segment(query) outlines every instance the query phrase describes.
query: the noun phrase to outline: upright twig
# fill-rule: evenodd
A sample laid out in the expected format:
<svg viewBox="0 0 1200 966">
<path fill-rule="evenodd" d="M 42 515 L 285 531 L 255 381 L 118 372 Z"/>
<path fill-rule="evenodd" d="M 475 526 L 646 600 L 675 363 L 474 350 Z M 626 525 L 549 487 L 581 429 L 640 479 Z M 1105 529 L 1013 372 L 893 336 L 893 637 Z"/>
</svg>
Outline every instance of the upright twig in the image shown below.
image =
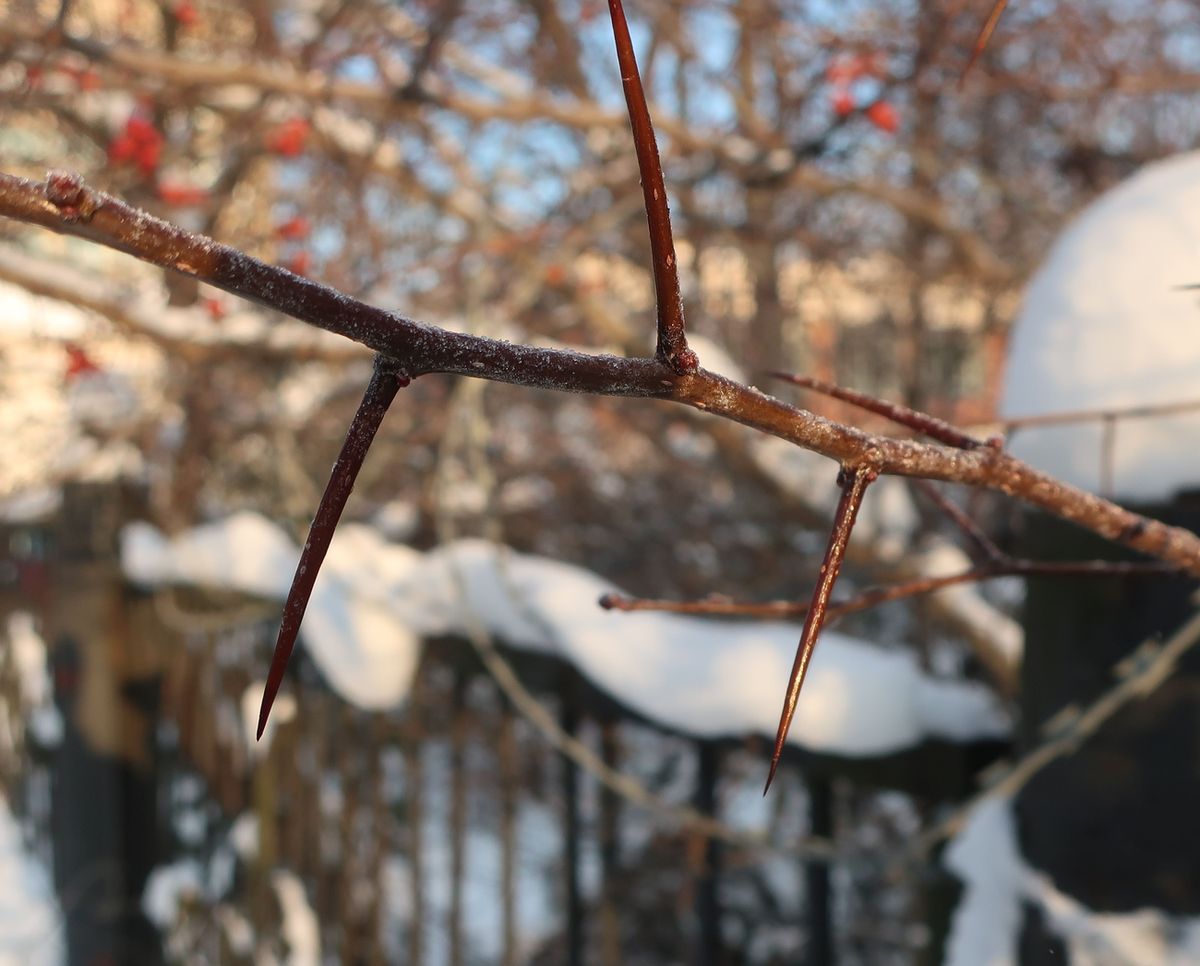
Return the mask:
<svg viewBox="0 0 1200 966">
<path fill-rule="evenodd" d="M 826 613 L 830 598 L 844 559 L 849 540 L 866 488 L 879 474 L 871 465 L 850 468 L 844 467 L 839 475 L 841 493 L 820 571 L 805 618 L 786 692 L 764 794 L 771 786 L 795 712 L 797 702 Z"/>
<path fill-rule="evenodd" d="M 1116 416 L 1108 415 L 1103 419 L 1102 424 L 1099 494 L 1107 498 L 1111 498 L 1114 492 L 1115 460 L 1117 421 Z"/>
<path fill-rule="evenodd" d="M 382 421 L 396 394 L 409 380 L 396 361 L 378 354 L 372 377 L 349 428 L 346 439 L 331 472 L 330 478 L 313 519 L 286 602 L 260 709 L 256 737 L 261 738 L 295 643 L 303 616 L 334 533 L 364 460 Z"/>
<path fill-rule="evenodd" d="M 960 76 L 959 84 L 962 84 L 979 59 L 990 40 L 1007 6 L 1008 0 L 995 0 L 988 15 L 981 27 L 968 60 Z"/>
<path fill-rule="evenodd" d="M 608 0 L 618 59 L 639 168 L 649 229 L 657 308 L 657 358 L 680 375 L 695 371 L 699 364 L 695 351 L 688 349 L 677 262 L 663 172 L 656 139 L 621 0 Z"/>
</svg>

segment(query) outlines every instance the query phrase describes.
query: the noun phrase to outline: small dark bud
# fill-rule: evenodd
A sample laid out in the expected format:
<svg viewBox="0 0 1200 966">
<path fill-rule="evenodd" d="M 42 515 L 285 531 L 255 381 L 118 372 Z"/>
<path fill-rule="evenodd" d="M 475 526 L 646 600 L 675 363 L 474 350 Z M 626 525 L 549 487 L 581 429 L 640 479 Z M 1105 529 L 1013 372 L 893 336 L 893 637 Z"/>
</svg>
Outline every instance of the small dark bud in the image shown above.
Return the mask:
<svg viewBox="0 0 1200 966">
<path fill-rule="evenodd" d="M 47 173 L 45 193 L 47 200 L 57 207 L 69 218 L 75 219 L 87 214 L 88 193 L 81 176 L 74 172 L 54 170 Z"/>
<path fill-rule="evenodd" d="M 694 373 L 699 367 L 699 358 L 693 349 L 684 347 L 675 357 L 673 367 L 678 373 L 682 375 Z"/>
</svg>

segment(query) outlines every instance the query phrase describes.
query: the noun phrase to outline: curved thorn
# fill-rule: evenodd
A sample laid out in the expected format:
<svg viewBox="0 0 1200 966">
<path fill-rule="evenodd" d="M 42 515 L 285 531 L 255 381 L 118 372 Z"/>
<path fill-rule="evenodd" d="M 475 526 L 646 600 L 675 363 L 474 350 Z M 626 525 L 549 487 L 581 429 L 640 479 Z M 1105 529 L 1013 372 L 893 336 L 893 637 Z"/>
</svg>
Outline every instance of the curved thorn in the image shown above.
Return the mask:
<svg viewBox="0 0 1200 966">
<path fill-rule="evenodd" d="M 311 524 L 285 605 L 260 708 L 256 738 L 261 738 L 295 644 L 299 629 L 319 571 L 360 469 L 382 421 L 398 390 L 410 382 L 396 361 L 377 354 L 373 374 L 351 424 Z"/>
<path fill-rule="evenodd" d="M 879 475 L 873 467 L 844 468 L 839 475 L 840 497 L 819 575 L 805 619 L 794 662 L 789 678 L 764 793 L 768 791 L 774 779 L 796 708 L 801 689 L 824 621 L 830 598 L 844 559 L 849 540 L 866 488 Z"/>
</svg>

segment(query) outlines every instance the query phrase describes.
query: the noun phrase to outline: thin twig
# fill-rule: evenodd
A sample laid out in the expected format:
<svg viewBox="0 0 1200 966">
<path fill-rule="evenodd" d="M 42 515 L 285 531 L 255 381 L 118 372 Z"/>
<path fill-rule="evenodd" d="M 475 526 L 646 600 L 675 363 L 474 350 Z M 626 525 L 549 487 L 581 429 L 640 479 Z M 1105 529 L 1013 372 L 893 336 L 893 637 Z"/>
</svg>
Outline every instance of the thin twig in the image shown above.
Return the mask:
<svg viewBox="0 0 1200 966">
<path fill-rule="evenodd" d="M 1005 10 L 1008 0 L 995 0 L 991 9 L 978 34 L 970 56 L 960 76 L 959 81 L 960 87 L 978 61 L 990 40 Z"/>
<path fill-rule="evenodd" d="M 1046 413 L 1000 420 L 996 423 L 1005 433 L 1025 428 L 1061 425 L 1080 422 L 1091 422 L 1109 419 L 1127 419 L 1154 418 L 1171 415 L 1180 415 L 1200 411 L 1200 398 L 1157 404 L 1141 404 L 1124 407 L 1107 407 Z"/>
<path fill-rule="evenodd" d="M 400 388 L 408 384 L 409 379 L 395 360 L 379 355 L 370 381 L 351 424 L 314 517 L 288 594 L 260 708 L 256 737 L 261 739 L 273 703 L 283 679 L 315 581 L 361 467 L 385 415 Z"/>
<path fill-rule="evenodd" d="M 1178 568 L 1162 563 L 1092 561 L 1052 562 L 1006 558 L 998 561 L 984 563 L 960 573 L 934 577 L 925 577 L 881 587 L 869 588 L 850 598 L 826 605 L 825 621 L 888 603 L 935 592 L 947 587 L 1011 576 L 1030 577 L 1114 577 L 1161 576 L 1181 573 Z M 742 602 L 716 596 L 690 601 L 677 601 L 630 597 L 618 594 L 605 594 L 598 603 L 606 609 L 624 611 L 652 611 L 707 616 L 721 616 L 784 619 L 805 616 L 812 604 L 792 601 Z"/>
<path fill-rule="evenodd" d="M 913 485 L 942 511 L 945 516 L 962 532 L 964 536 L 977 550 L 984 560 L 997 561 L 1007 558 L 1005 554 L 987 534 L 956 504 L 950 499 L 934 484 L 927 480 L 913 480 Z"/>
<path fill-rule="evenodd" d="M 622 82 L 635 144 L 650 235 L 651 255 L 657 302 L 657 358 L 681 375 L 698 369 L 699 362 L 695 352 L 688 348 L 676 253 L 673 241 L 668 201 L 657 142 L 621 0 L 608 0 Z"/>
<path fill-rule="evenodd" d="M 842 491 L 836 511 L 824 557 L 805 620 L 787 687 L 764 793 L 768 791 L 776 773 L 801 690 L 820 631 L 824 623 L 832 591 L 838 577 L 852 530 L 867 487 L 879 474 L 873 466 L 842 468 L 838 481 Z"/>
<path fill-rule="evenodd" d="M 1200 613 L 1196 613 L 1163 644 L 1151 639 L 1113 668 L 1118 681 L 1081 711 L 1067 710 L 1051 719 L 1044 727 L 1047 740 L 1016 761 L 995 766 L 982 775 L 985 787 L 977 794 L 916 837 L 906 851 L 902 861 L 906 864 L 924 862 L 933 848 L 959 831 L 976 808 L 987 799 L 1013 796 L 1038 773 L 1055 760 L 1073 752 L 1119 711 L 1137 698 L 1148 696 L 1170 677 L 1182 656 L 1200 642 Z"/>
<path fill-rule="evenodd" d="M 975 439 L 949 423 L 929 414 L 914 410 L 901 404 L 880 399 L 858 391 L 842 387 L 809 377 L 773 371 L 772 376 L 809 390 L 849 403 L 867 411 L 874 413 L 952 447 L 970 450 L 988 446 L 988 442 Z"/>
</svg>

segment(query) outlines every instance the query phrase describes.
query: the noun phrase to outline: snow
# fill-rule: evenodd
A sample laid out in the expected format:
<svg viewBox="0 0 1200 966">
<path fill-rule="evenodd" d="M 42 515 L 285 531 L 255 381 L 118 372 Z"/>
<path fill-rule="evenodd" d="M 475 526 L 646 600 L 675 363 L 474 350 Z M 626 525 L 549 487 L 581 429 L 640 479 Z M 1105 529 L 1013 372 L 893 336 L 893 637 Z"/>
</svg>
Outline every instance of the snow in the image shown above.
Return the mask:
<svg viewBox="0 0 1200 966">
<path fill-rule="evenodd" d="M 965 892 L 954 913 L 943 966 L 1001 966 L 1015 963 L 1021 912 L 1020 902 L 1023 867 L 1017 844 L 1015 824 L 1008 799 L 992 799 L 978 806 L 965 828 L 948 847 L 945 854 L 946 865 L 964 881 Z"/>
<path fill-rule="evenodd" d="M 142 898 L 142 909 L 148 919 L 162 930 L 166 930 L 177 921 L 180 904 L 186 901 L 198 899 L 206 893 L 203 886 L 204 875 L 200 863 L 194 859 L 182 859 L 171 864 L 159 866 L 153 870 L 144 888 Z"/>
<path fill-rule="evenodd" d="M 230 828 L 229 839 L 237 855 L 247 862 L 258 856 L 259 847 L 259 828 L 257 815 L 247 812 L 238 816 Z"/>
<path fill-rule="evenodd" d="M 4 799 L 0 796 L 0 966 L 56 966 L 63 961 L 61 914 L 54 899 L 48 872 L 25 851 L 20 831 Z"/>
<path fill-rule="evenodd" d="M 1189 401 L 1200 397 L 1195 376 L 1200 367 L 1200 294 L 1182 288 L 1200 282 L 1200 151 L 1153 163 L 1091 205 L 1068 227 L 1031 283 L 1011 340 L 1001 410 L 1004 418 L 1086 409 Z M 1113 463 L 1114 493 L 1125 500 L 1163 501 L 1179 490 L 1200 484 L 1200 412 L 1118 422 Z M 1020 429 L 1012 438 L 1012 452 L 1038 467 L 1088 489 L 1097 489 L 1101 482 L 1102 426 L 1095 421 L 1064 426 Z"/>
<path fill-rule="evenodd" d="M 254 929 L 248 919 L 239 911 L 231 906 L 223 904 L 216 909 L 215 915 L 224 932 L 232 952 L 249 961 L 254 949 Z"/>
<path fill-rule="evenodd" d="M 689 333 L 687 338 L 690 347 L 696 352 L 702 368 L 740 383 L 747 383 L 746 374 L 740 365 L 734 361 L 725 348 L 706 336 Z"/>
<path fill-rule="evenodd" d="M 144 523 L 133 523 L 122 533 L 122 554 L 126 575 L 136 583 L 173 582 L 185 575 L 182 571 L 170 569 L 173 561 L 186 568 L 187 582 L 214 587 L 226 587 L 269 598 L 284 597 L 289 587 L 297 556 L 295 545 L 280 528 L 257 514 L 240 512 L 219 523 L 194 528 L 168 541 L 156 528 Z"/>
<path fill-rule="evenodd" d="M 0 359 L 0 436 L 0 516 L 15 521 L 37 519 L 51 511 L 59 497 L 57 483 L 67 478 L 102 479 L 142 470 L 142 459 L 128 441 L 137 421 L 161 402 L 161 393 L 154 393 L 153 352 L 146 347 L 88 335 L 93 321 L 88 313 L 48 298 L 33 297 L 16 286 L 0 282 L 0 326 L 8 350 Z M 103 372 L 81 371 L 68 377 L 68 353 L 60 338 L 87 337 L 87 353 Z M 88 434 L 94 429 L 116 437 L 104 444 Z"/>
<path fill-rule="evenodd" d="M 37 522 L 47 518 L 58 511 L 62 502 L 62 494 L 58 488 L 46 486 L 33 486 L 0 501 L 0 520 L 13 524 L 24 524 Z"/>
<path fill-rule="evenodd" d="M 30 733 L 44 747 L 56 746 L 62 738 L 63 726 L 61 715 L 53 700 L 53 694 L 48 669 L 45 643 L 36 630 L 33 617 L 25 612 L 15 612 L 9 617 L 7 632 L 9 659 L 15 667 L 19 683 L 22 706 L 26 711 Z"/>
<path fill-rule="evenodd" d="M 317 966 L 320 961 L 320 932 L 316 915 L 307 897 L 303 883 L 293 872 L 278 870 L 272 874 L 272 882 L 282 913 L 282 933 L 289 949 L 286 960 L 287 966 Z"/>
<path fill-rule="evenodd" d="M 1010 798 L 996 798 L 982 802 L 945 853 L 946 865 L 963 880 L 965 892 L 954 914 L 943 966 L 1016 966 L 1023 904 L 1032 903 L 1045 915 L 1048 927 L 1067 941 L 1068 962 L 1081 966 L 1154 963 L 1164 966 L 1186 966 L 1200 961 L 1200 918 L 1170 917 L 1159 910 L 1144 909 L 1129 913 L 1097 913 L 1057 889 L 1047 875 L 1030 868 L 1020 853 Z"/>
<path fill-rule="evenodd" d="M 1012 667 L 1019 667 L 1023 656 L 1024 632 L 1020 624 L 994 607 L 981 596 L 976 585 L 960 584 L 943 588 L 931 594 L 944 610 L 954 614 L 960 627 L 969 628 L 975 633 L 987 638 Z M 923 577 L 932 578 L 955 575 L 970 570 L 974 562 L 961 548 L 943 541 L 935 541 L 918 551 L 912 559 L 915 568 Z"/>
<path fill-rule="evenodd" d="M 326 678 L 346 699 L 367 708 L 391 707 L 405 700 L 425 636 L 468 633 L 479 620 L 493 636 L 514 647 L 556 654 L 620 701 L 666 729 L 697 736 L 773 735 L 800 628 L 784 622 L 728 623 L 673 614 L 609 612 L 596 605 L 601 596 L 618 589 L 590 571 L 544 558 L 521 555 L 479 540 L 461 540 L 424 553 L 386 541 L 368 526 L 348 524 L 338 530 L 310 603 L 300 637 Z M 847 755 L 879 755 L 906 748 L 926 737 L 967 740 L 1006 734 L 1008 721 L 984 687 L 926 676 L 906 649 L 886 649 L 834 632 L 826 632 L 817 649 L 791 735 L 795 743 L 814 750 Z M 298 552 L 284 531 L 263 518 L 245 512 L 168 540 L 147 524 L 133 524 L 122 533 L 122 563 L 127 577 L 142 584 L 198 583 L 283 599 Z"/>
</svg>

